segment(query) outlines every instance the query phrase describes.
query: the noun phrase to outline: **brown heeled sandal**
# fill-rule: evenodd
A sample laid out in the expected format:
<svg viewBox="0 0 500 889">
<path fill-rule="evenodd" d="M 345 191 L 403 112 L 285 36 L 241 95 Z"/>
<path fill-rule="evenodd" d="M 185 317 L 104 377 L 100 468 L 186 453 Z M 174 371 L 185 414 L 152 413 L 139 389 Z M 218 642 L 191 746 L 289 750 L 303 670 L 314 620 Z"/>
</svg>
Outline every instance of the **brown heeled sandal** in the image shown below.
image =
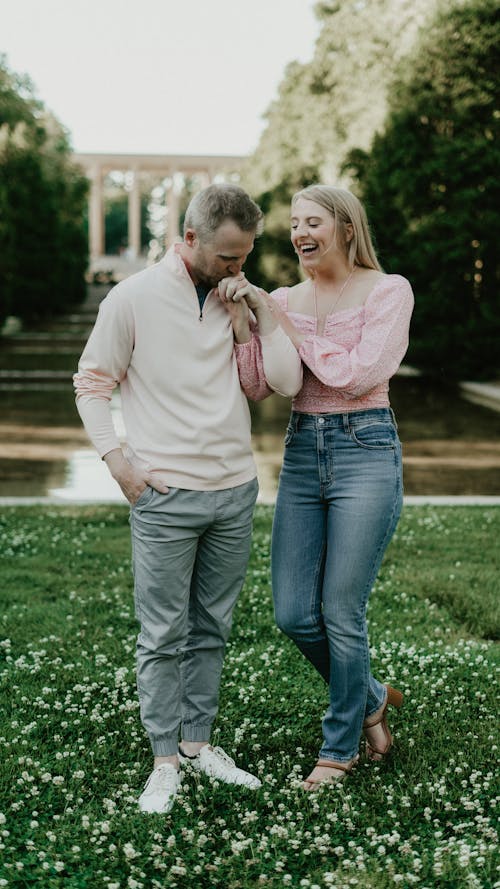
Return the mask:
<svg viewBox="0 0 500 889">
<path fill-rule="evenodd" d="M 366 731 L 364 732 L 366 739 L 366 752 L 367 758 L 373 761 L 378 761 L 388 754 L 393 745 L 393 738 L 388 726 L 386 717 L 388 706 L 391 705 L 400 708 L 403 702 L 403 696 L 401 692 L 386 684 L 387 694 L 386 700 L 383 707 L 365 719 L 363 726 L 364 731 L 365 730 L 380 724 L 384 732 L 385 742 L 383 749 L 377 748 L 370 744 Z M 380 759 L 375 758 L 380 756 Z"/>
<path fill-rule="evenodd" d="M 333 776 L 329 778 L 313 779 L 309 777 L 303 780 L 306 782 L 317 786 L 309 789 L 304 788 L 306 792 L 310 792 L 316 789 L 316 787 L 322 784 L 335 784 L 344 780 L 346 774 L 351 772 L 359 760 L 359 755 L 350 760 L 350 761 L 343 763 L 330 760 L 319 760 L 315 763 L 315 767 L 325 767 L 341 771 L 344 774 L 337 776 Z"/>
</svg>

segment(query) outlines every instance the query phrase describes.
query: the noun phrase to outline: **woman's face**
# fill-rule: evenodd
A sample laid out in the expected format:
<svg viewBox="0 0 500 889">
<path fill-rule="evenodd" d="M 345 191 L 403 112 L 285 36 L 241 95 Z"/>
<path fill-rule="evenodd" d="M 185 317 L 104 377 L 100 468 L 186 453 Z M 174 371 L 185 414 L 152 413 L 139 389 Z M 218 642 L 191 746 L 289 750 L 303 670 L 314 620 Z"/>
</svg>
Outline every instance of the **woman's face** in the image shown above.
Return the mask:
<svg viewBox="0 0 500 889">
<path fill-rule="evenodd" d="M 332 254 L 338 252 L 335 239 L 335 221 L 331 213 L 320 205 L 309 199 L 300 198 L 292 205 L 291 214 L 291 240 L 294 248 L 305 270 L 313 270 L 318 266 L 322 258 L 327 254 L 333 258 Z"/>
</svg>

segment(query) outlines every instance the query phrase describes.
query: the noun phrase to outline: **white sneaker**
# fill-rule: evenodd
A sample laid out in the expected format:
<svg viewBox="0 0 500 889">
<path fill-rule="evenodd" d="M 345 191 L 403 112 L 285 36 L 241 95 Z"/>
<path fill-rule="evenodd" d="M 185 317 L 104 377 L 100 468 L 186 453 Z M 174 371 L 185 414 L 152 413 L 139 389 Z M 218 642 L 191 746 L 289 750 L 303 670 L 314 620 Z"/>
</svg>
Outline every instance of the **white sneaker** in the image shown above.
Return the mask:
<svg viewBox="0 0 500 889">
<path fill-rule="evenodd" d="M 166 814 L 172 809 L 179 786 L 181 781 L 179 771 L 170 763 L 162 763 L 152 771 L 147 781 L 143 792 L 139 798 L 138 803 L 141 812 Z"/>
<path fill-rule="evenodd" d="M 178 756 L 182 765 L 189 765 L 194 769 L 228 784 L 243 785 L 255 790 L 261 786 L 261 781 L 255 776 L 237 767 L 234 761 L 226 754 L 222 748 L 205 745 L 196 756 L 191 757 L 186 755 L 179 749 Z"/>
</svg>

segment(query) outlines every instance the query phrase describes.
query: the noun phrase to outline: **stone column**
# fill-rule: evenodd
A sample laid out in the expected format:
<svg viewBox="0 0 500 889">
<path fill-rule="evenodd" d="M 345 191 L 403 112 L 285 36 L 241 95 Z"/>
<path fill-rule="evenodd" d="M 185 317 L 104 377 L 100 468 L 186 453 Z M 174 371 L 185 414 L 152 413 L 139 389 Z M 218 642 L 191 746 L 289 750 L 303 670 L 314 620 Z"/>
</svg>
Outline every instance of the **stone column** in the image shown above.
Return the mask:
<svg viewBox="0 0 500 889">
<path fill-rule="evenodd" d="M 104 254 L 105 249 L 104 226 L 104 216 L 102 174 L 101 168 L 99 164 L 95 164 L 89 171 L 89 176 L 91 183 L 89 198 L 89 248 L 91 260 L 95 260 Z"/>
<path fill-rule="evenodd" d="M 209 170 L 201 170 L 199 174 L 198 173 L 198 177 L 200 184 L 200 189 L 203 189 L 211 184 L 211 178 Z"/>
<path fill-rule="evenodd" d="M 137 258 L 141 252 L 141 200 L 140 173 L 138 169 L 132 170 L 132 182 L 128 197 L 128 247 L 131 258 Z"/>
<path fill-rule="evenodd" d="M 166 239 L 166 245 L 167 249 L 171 246 L 175 239 L 179 237 L 180 232 L 179 219 L 179 198 L 180 192 L 176 180 L 176 173 L 172 177 L 172 182 L 167 194 L 167 216 Z"/>
</svg>

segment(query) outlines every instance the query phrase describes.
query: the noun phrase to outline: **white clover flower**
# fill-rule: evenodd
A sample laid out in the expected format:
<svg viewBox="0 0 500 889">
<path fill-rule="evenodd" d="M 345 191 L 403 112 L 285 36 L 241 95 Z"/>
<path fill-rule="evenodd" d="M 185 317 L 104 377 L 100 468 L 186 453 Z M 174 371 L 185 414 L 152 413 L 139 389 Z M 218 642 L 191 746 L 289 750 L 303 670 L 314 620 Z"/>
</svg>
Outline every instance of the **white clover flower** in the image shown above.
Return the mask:
<svg viewBox="0 0 500 889">
<path fill-rule="evenodd" d="M 130 860 L 139 857 L 140 853 L 136 851 L 132 844 L 129 842 L 123 846 L 123 851 L 126 858 Z"/>
</svg>

